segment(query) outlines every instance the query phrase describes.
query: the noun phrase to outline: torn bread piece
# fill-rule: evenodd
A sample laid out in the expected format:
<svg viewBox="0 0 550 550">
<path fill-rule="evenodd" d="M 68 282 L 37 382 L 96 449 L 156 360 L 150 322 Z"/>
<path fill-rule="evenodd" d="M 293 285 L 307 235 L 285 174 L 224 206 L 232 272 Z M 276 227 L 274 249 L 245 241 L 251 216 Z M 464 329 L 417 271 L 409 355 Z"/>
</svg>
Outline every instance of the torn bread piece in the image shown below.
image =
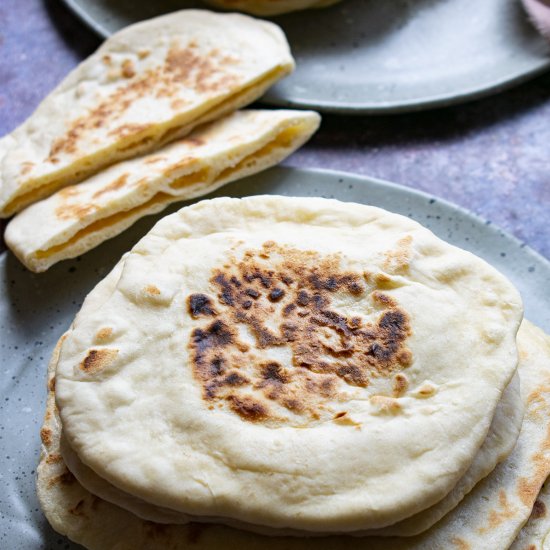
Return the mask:
<svg viewBox="0 0 550 550">
<path fill-rule="evenodd" d="M 418 550 L 507 548 L 529 516 L 549 469 L 549 451 L 550 399 L 547 389 L 550 382 L 550 338 L 528 321 L 524 321 L 518 334 L 520 361 L 521 392 L 526 408 L 526 414 L 518 443 L 511 456 L 483 481 L 452 511 L 423 535 L 408 538 L 356 537 L 337 536 L 317 538 L 314 543 L 317 550 Z M 55 405 L 54 378 L 59 349 L 58 345 L 50 363 L 47 410 L 42 431 L 42 450 L 38 473 L 37 488 L 41 506 L 52 527 L 90 550 L 133 549 L 162 550 L 168 547 L 177 550 L 211 550 L 222 547 L 243 548 L 250 550 L 305 550 L 313 544 L 309 539 L 285 537 L 268 537 L 223 526 L 191 523 L 186 525 L 165 525 L 144 520 L 121 508 L 99 498 L 83 488 L 67 468 L 60 453 L 61 422 Z M 515 550 L 524 550 L 521 535 L 511 548 Z M 111 278 L 111 288 L 115 286 L 117 278 Z"/>
<path fill-rule="evenodd" d="M 46 97 L 29 119 L 11 134 L 9 147 L 0 149 L 0 217 L 8 217 L 30 204 L 67 185 L 78 182 L 105 167 L 123 159 L 145 153 L 186 134 L 199 124 L 221 117 L 257 99 L 275 82 L 293 70 L 294 64 L 285 36 L 277 25 L 238 14 L 221 14 L 200 10 L 183 10 L 130 26 L 112 36 L 91 56 L 70 73 L 58 87 Z"/>
<path fill-rule="evenodd" d="M 7 244 L 24 264 L 33 271 L 42 272 L 60 260 L 77 256 L 93 248 L 102 242 L 119 234 L 143 216 L 161 211 L 172 202 L 191 199 L 208 193 L 229 182 L 260 171 L 276 164 L 306 142 L 318 127 L 320 119 L 319 114 L 309 111 L 277 110 L 273 111 L 243 110 L 198 128 L 188 136 L 153 153 L 115 165 L 79 184 L 65 188 L 46 199 L 33 204 L 15 217 L 7 226 L 5 239 Z"/>
</svg>

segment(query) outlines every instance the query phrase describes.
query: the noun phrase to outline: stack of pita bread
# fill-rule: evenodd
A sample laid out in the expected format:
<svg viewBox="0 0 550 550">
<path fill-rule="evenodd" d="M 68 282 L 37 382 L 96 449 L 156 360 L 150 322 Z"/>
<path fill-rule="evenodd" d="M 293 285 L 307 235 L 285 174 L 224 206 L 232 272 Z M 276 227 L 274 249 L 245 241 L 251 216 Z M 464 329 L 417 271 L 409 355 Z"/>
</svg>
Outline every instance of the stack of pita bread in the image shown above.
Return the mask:
<svg viewBox="0 0 550 550">
<path fill-rule="evenodd" d="M 535 549 L 548 522 L 543 522 L 545 491 L 535 500 L 550 470 L 550 337 L 524 319 L 520 296 L 507 279 L 482 260 L 443 241 L 412 220 L 374 207 L 323 199 L 260 196 L 241 199 L 223 198 L 199 202 L 161 220 L 87 297 L 77 317 L 56 348 L 49 367 L 49 393 L 37 490 L 43 510 L 54 529 L 91 549 L 378 549 Z"/>
<path fill-rule="evenodd" d="M 308 140 L 320 124 L 317 112 L 238 110 L 261 96 L 273 83 L 293 70 L 294 64 L 285 36 L 276 25 L 237 14 L 219 14 L 198 10 L 185 10 L 128 27 L 105 42 L 98 51 L 76 68 L 41 104 L 25 123 L 0 141 L 0 217 L 16 216 L 8 225 L 5 238 L 8 246 L 30 270 L 42 271 L 62 259 L 75 257 L 116 235 L 143 216 L 160 211 L 170 203 L 205 194 L 226 183 L 278 163 Z"/>
</svg>

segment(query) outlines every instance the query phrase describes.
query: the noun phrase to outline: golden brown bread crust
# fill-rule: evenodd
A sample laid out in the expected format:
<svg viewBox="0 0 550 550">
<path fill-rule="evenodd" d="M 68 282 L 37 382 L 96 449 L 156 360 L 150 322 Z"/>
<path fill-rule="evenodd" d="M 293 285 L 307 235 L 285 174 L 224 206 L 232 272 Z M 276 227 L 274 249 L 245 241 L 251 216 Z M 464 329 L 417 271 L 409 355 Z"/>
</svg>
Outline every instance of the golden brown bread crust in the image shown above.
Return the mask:
<svg viewBox="0 0 550 550">
<path fill-rule="evenodd" d="M 401 371 L 412 363 L 412 355 L 405 342 L 411 333 L 408 315 L 395 301 L 367 281 L 363 273 L 342 270 L 339 255 L 323 256 L 316 252 L 299 250 L 267 241 L 260 250 L 248 250 L 242 258 L 233 258 L 221 268 L 213 271 L 211 281 L 212 296 L 199 293 L 187 297 L 188 312 L 198 325 L 192 332 L 189 345 L 194 372 L 203 389 L 203 397 L 213 406 L 229 408 L 243 419 L 250 421 L 270 421 L 274 426 L 302 415 L 310 420 L 327 419 L 323 404 L 328 400 L 345 402 L 344 392 L 347 386 L 367 387 L 371 378 L 395 376 L 394 393 L 398 396 L 407 386 L 407 378 Z M 346 315 L 336 310 L 333 301 L 363 299 L 369 295 L 372 309 L 379 312 L 376 323 L 367 322 L 359 315 Z M 266 359 L 267 350 L 286 348 L 291 354 L 292 368 L 285 367 L 275 360 Z M 347 412 L 341 411 L 333 418 L 342 418 Z M 241 334 L 252 336 L 246 342 Z"/>
</svg>

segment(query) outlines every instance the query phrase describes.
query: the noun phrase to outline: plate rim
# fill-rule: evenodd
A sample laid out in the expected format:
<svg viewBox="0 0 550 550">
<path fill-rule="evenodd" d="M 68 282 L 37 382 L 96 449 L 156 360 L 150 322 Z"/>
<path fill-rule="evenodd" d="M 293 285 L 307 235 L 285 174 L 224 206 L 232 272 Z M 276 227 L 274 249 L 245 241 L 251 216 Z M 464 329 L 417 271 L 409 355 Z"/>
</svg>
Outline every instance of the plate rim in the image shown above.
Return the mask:
<svg viewBox="0 0 550 550">
<path fill-rule="evenodd" d="M 451 106 L 481 99 L 512 88 L 545 73 L 550 70 L 550 56 L 546 59 L 542 58 L 530 69 L 516 72 L 480 87 L 474 86 L 457 93 L 438 94 L 404 101 L 382 102 L 364 102 L 358 103 L 346 101 L 332 100 L 290 99 L 275 96 L 270 90 L 258 101 L 265 104 L 280 107 L 289 107 L 305 109 L 315 109 L 328 114 L 335 114 L 355 116 L 370 115 L 383 115 L 415 112 Z M 61 0 L 65 6 L 92 30 L 102 38 L 106 39 L 113 34 L 91 16 L 81 5 L 77 0 Z"/>
</svg>

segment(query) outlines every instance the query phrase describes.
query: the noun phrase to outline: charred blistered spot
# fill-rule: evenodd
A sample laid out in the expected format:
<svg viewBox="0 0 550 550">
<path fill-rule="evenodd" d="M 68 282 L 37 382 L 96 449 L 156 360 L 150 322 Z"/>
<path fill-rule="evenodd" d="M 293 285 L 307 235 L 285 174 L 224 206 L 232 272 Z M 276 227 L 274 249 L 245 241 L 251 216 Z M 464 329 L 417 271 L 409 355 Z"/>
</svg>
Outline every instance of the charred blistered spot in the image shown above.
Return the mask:
<svg viewBox="0 0 550 550">
<path fill-rule="evenodd" d="M 290 381 L 290 379 L 288 375 L 285 371 L 282 366 L 275 362 L 271 362 L 266 365 L 262 368 L 262 377 L 266 382 L 271 383 L 284 384 Z"/>
<path fill-rule="evenodd" d="M 223 273 L 221 273 L 215 276 L 214 281 L 221 291 L 218 295 L 218 297 L 221 303 L 230 306 L 234 306 L 234 289 L 231 283 Z"/>
<path fill-rule="evenodd" d="M 208 314 L 216 319 L 208 325 L 195 328 L 191 335 L 191 357 L 195 375 L 202 383 L 204 399 L 227 405 L 244 420 L 271 422 L 289 421 L 302 422 L 297 417 L 316 419 L 333 413 L 323 403 L 337 401 L 346 387 L 367 388 L 374 378 L 393 376 L 394 397 L 400 397 L 407 389 L 407 379 L 399 373 L 412 363 L 412 355 L 405 344 L 411 332 L 408 316 L 392 297 L 368 285 L 363 273 L 342 269 L 340 255 L 322 257 L 316 253 L 277 245 L 267 242 L 260 250 L 247 250 L 240 259 L 233 257 L 219 269 L 214 270 L 210 281 L 213 296 L 217 296 L 217 304 L 208 303 Z M 345 302 L 370 299 L 376 306 L 368 319 L 358 314 L 348 316 L 333 305 L 334 299 Z M 278 361 L 265 361 L 273 349 L 284 348 L 290 352 L 290 362 L 283 367 Z M 251 345 L 241 341 L 239 325 L 255 342 Z M 192 318 L 199 319 L 200 315 L 190 308 Z M 391 411 L 398 407 L 392 401 L 382 407 L 391 404 Z"/>
<path fill-rule="evenodd" d="M 234 333 L 221 320 L 216 320 L 205 330 L 195 329 L 192 334 L 192 342 L 197 354 L 198 360 L 203 355 L 211 350 L 218 350 L 228 346 L 234 342 Z"/>
<path fill-rule="evenodd" d="M 81 370 L 89 374 L 97 373 L 109 366 L 114 361 L 118 354 L 118 350 L 109 348 L 102 348 L 98 349 L 90 349 L 88 353 L 79 366 Z"/>
<path fill-rule="evenodd" d="M 240 398 L 233 395 L 228 397 L 228 399 L 232 410 L 246 420 L 253 421 L 264 420 L 268 415 L 268 411 L 267 407 L 260 403 L 249 397 Z"/>
<path fill-rule="evenodd" d="M 304 290 L 300 290 L 298 293 L 297 300 L 297 304 L 302 307 L 306 307 L 310 302 L 310 297 L 308 293 Z"/>
<path fill-rule="evenodd" d="M 294 310 L 296 310 L 297 305 L 293 303 L 289 303 L 291 304 L 286 305 L 283 310 L 283 314 L 284 316 L 288 316 L 291 315 Z"/>
<path fill-rule="evenodd" d="M 371 295 L 373 301 L 378 304 L 383 306 L 390 307 L 394 307 L 397 305 L 394 299 L 388 295 L 378 291 L 374 291 Z"/>
<path fill-rule="evenodd" d="M 276 302 L 282 299 L 285 293 L 283 289 L 278 288 L 274 288 L 269 294 L 269 300 L 273 302 Z"/>
<path fill-rule="evenodd" d="M 196 293 L 189 296 L 187 301 L 188 305 L 188 310 L 190 314 L 193 318 L 197 318 L 201 316 L 212 316 L 216 314 L 211 298 L 203 294 Z"/>
<path fill-rule="evenodd" d="M 232 372 L 223 380 L 223 384 L 230 386 L 241 386 L 249 382 L 249 380 L 245 377 L 236 372 Z"/>
</svg>

